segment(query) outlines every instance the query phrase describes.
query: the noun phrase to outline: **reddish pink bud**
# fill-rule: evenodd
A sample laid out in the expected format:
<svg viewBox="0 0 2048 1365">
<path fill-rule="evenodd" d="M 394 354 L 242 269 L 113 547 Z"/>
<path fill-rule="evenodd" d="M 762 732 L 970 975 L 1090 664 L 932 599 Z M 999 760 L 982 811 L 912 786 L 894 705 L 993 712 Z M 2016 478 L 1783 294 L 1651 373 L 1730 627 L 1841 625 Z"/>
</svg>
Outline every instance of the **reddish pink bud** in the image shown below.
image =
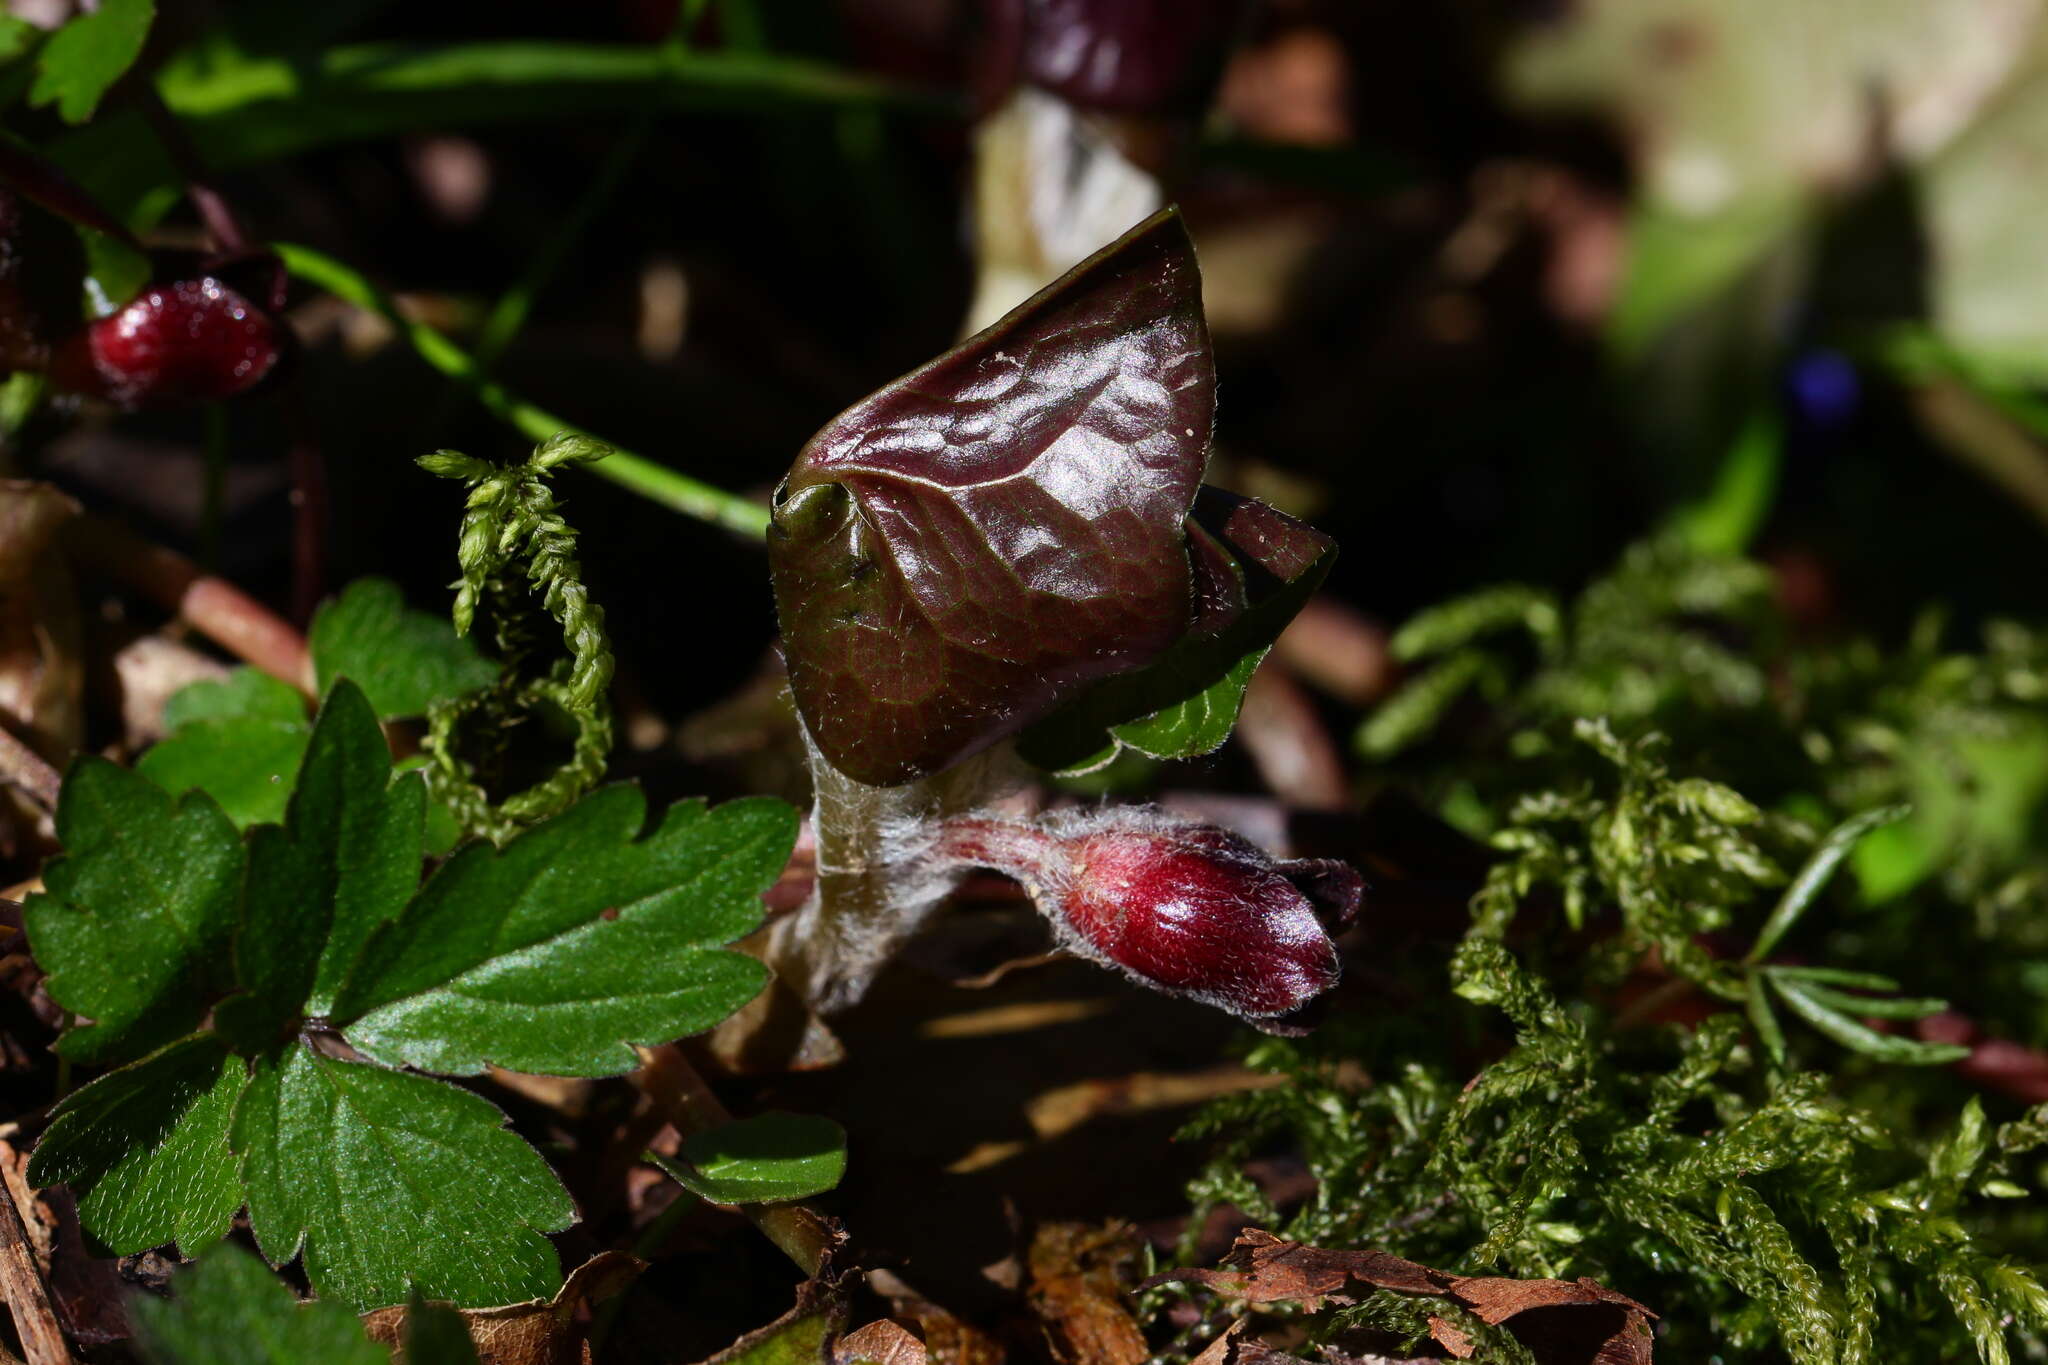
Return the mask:
<svg viewBox="0 0 2048 1365">
<path fill-rule="evenodd" d="M 276 367 L 285 340 L 271 316 L 214 275 L 206 275 L 150 287 L 120 311 L 95 321 L 62 344 L 52 364 L 52 377 L 60 388 L 101 395 L 127 406 L 158 402 L 209 401 L 231 397 L 254 387 Z"/>
<path fill-rule="evenodd" d="M 1304 1032 L 1298 1016 L 1312 1001 L 1336 985 L 1342 970 L 1331 936 L 1351 923 L 1363 892 L 1362 878 L 1345 863 L 1326 860 L 1275 861 L 1256 846 L 1220 828 L 1178 821 L 1143 808 L 1111 808 L 1085 816 L 1055 817 L 1036 827 L 981 820 L 959 822 L 946 841 L 961 859 L 993 866 L 1020 877 L 1071 950 L 1124 972 L 1150 988 L 1211 1003 L 1272 1032 Z"/>
</svg>

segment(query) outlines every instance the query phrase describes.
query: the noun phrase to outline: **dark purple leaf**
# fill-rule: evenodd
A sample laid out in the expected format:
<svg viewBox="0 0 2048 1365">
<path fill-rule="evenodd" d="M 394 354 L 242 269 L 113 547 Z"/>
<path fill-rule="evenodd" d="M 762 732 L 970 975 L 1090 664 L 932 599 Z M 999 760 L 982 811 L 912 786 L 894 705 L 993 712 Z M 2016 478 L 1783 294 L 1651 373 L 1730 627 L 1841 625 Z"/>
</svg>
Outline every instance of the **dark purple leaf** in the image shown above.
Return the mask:
<svg viewBox="0 0 2048 1365">
<path fill-rule="evenodd" d="M 1165 210 L 1080 265 L 995 325 L 839 415 L 803 449 L 776 499 L 769 555 L 795 700 L 826 759 L 856 780 L 886 786 L 935 772 L 1013 733 L 1102 679 L 1146 664 L 1178 640 L 1191 622 L 1191 576 L 1183 526 L 1207 459 L 1215 379 L 1192 244 L 1175 210 Z"/>
<path fill-rule="evenodd" d="M 1049 91 L 1082 108 L 1132 113 L 1200 112 L 1250 6 L 1245 0 L 992 0 L 988 8 L 994 85 L 1003 87 L 1019 80 Z"/>
<path fill-rule="evenodd" d="M 1194 620 L 1184 639 L 1147 666 L 1104 681 L 1028 729 L 1018 747 L 1026 760 L 1053 771 L 1085 770 L 1113 758 L 1119 744 L 1161 759 L 1194 757 L 1220 747 L 1234 727 L 1252 669 L 1323 580 L 1337 552 L 1330 537 L 1262 503 L 1205 486 L 1186 525 L 1196 590 Z"/>
</svg>

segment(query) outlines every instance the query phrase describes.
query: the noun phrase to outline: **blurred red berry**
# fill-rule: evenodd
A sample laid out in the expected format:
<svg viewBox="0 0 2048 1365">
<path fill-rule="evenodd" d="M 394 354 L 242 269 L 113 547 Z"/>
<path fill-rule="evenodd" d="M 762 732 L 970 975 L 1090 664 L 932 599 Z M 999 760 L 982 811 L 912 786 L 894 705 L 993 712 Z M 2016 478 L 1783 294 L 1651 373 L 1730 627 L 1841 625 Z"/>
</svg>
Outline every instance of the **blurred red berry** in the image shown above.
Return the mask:
<svg viewBox="0 0 2048 1365">
<path fill-rule="evenodd" d="M 125 406 L 221 400 L 246 392 L 273 372 L 283 352 L 280 324 L 236 290 L 210 274 L 151 286 L 121 310 L 91 323 L 61 344 L 52 362 L 52 377 L 59 388 L 103 396 Z"/>
</svg>

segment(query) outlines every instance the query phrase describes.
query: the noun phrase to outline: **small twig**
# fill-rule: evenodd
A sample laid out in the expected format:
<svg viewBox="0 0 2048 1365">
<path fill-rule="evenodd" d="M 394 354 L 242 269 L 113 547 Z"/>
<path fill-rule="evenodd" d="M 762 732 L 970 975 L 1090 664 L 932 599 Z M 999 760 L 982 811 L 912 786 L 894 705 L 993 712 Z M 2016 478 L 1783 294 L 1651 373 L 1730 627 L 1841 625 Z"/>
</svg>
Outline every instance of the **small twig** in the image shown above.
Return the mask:
<svg viewBox="0 0 2048 1365">
<path fill-rule="evenodd" d="M 656 1048 L 640 1048 L 642 1068 L 633 1075 L 636 1083 L 684 1136 L 709 1130 L 731 1123 L 733 1118 L 675 1043 Z M 830 1221 L 804 1202 L 738 1205 L 740 1211 L 808 1276 L 817 1277 L 828 1267 L 841 1236 Z"/>
<path fill-rule="evenodd" d="M 178 615 L 232 654 L 311 696 L 317 690 L 305 637 L 289 623 L 227 580 L 206 573 L 178 552 L 146 542 L 118 523 L 87 514 L 65 526 L 66 544 L 84 565 L 146 596 Z"/>
<path fill-rule="evenodd" d="M 0 726 L 0 779 L 22 790 L 46 811 L 55 812 L 62 778 L 57 769 L 5 728 Z"/>
<path fill-rule="evenodd" d="M 0 1293 L 4 1293 L 29 1365 L 74 1365 L 35 1259 L 28 1233 L 12 1194 L 0 1182 Z"/>
</svg>

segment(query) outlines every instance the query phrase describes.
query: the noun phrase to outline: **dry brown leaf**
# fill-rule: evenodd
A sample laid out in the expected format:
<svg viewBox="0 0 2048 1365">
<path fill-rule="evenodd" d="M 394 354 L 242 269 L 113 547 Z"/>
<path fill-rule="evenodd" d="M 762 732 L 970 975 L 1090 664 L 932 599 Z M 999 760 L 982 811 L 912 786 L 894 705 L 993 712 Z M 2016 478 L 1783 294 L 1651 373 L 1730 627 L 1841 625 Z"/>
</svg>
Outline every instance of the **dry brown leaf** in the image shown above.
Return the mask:
<svg viewBox="0 0 2048 1365">
<path fill-rule="evenodd" d="M 1072 1365 L 1140 1365 L 1151 1356 L 1140 1329 L 1125 1306 L 1123 1287 L 1129 1280 L 1121 1271 L 1135 1259 L 1136 1245 L 1130 1228 L 1117 1225 L 1097 1229 L 1075 1224 L 1048 1224 L 1039 1229 L 1029 1253 L 1030 1282 L 1029 1301 L 1044 1330 L 1054 1359 Z"/>
<path fill-rule="evenodd" d="M 479 1365 L 581 1365 L 586 1356 L 578 1310 L 583 1305 L 596 1303 L 623 1291 L 645 1268 L 646 1263 L 626 1253 L 611 1250 L 592 1258 L 572 1273 L 554 1298 L 489 1308 L 458 1310 L 478 1351 Z M 363 1317 L 366 1333 L 380 1344 L 396 1349 L 403 1340 L 407 1309 L 401 1305 L 376 1309 Z"/>
<path fill-rule="evenodd" d="M 840 1338 L 834 1349 L 835 1365 L 929 1365 L 929 1356 L 924 1343 L 902 1324 L 882 1318 Z"/>
<path fill-rule="evenodd" d="M 1544 1365 L 1651 1365 L 1650 1309 L 1594 1281 L 1525 1280 L 1503 1277 L 1460 1277 L 1375 1250 L 1330 1250 L 1284 1240 L 1258 1229 L 1244 1229 L 1220 1270 L 1191 1269 L 1170 1271 L 1147 1280 L 1141 1288 L 1167 1282 L 1196 1282 L 1252 1304 L 1294 1300 L 1313 1310 L 1327 1302 L 1342 1306 L 1357 1303 L 1372 1289 L 1444 1299 L 1465 1307 L 1488 1324 L 1503 1326 Z M 1432 1336 L 1456 1358 L 1469 1358 L 1475 1349 L 1469 1334 L 1444 1319 L 1431 1318 Z"/>
<path fill-rule="evenodd" d="M 922 1334 L 930 1365 L 1004 1365 L 1009 1356 L 997 1338 L 926 1298 L 887 1269 L 867 1272 L 868 1286 L 888 1302 L 892 1315 L 914 1322 Z"/>
</svg>

